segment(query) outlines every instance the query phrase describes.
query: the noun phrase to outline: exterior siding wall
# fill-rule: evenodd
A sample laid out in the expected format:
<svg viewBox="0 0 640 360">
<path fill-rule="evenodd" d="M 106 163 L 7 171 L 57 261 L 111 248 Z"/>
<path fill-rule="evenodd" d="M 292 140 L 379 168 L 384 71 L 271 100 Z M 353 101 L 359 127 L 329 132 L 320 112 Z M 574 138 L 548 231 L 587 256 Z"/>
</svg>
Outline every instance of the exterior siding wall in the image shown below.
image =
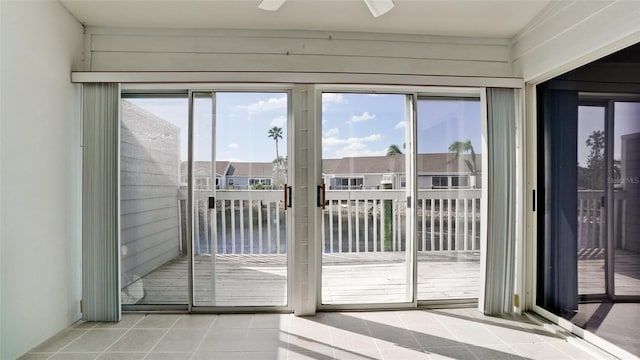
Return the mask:
<svg viewBox="0 0 640 360">
<path fill-rule="evenodd" d="M 179 255 L 178 193 L 179 159 L 179 129 L 157 117 L 145 116 L 136 111 L 131 111 L 130 105 L 122 108 L 121 139 L 121 206 L 122 286 L 125 286 Z"/>
</svg>

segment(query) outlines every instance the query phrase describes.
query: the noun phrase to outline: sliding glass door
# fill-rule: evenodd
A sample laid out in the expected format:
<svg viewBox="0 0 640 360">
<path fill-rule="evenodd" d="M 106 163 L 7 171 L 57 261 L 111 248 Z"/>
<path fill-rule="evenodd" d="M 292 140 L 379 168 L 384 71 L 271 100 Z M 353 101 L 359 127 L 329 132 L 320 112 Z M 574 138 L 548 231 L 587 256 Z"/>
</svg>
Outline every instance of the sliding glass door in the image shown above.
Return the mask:
<svg viewBox="0 0 640 360">
<path fill-rule="evenodd" d="M 325 305 L 348 304 L 376 304 L 409 303 L 413 301 L 412 286 L 412 237 L 409 231 L 410 211 L 407 201 L 410 191 L 406 170 L 410 158 L 407 154 L 407 128 L 412 125 L 411 96 L 397 94 L 322 93 L 322 173 L 325 195 L 322 207 L 321 261 L 322 267 L 321 303 Z"/>
<path fill-rule="evenodd" d="M 210 92 L 193 92 L 192 97 L 193 131 L 193 148 L 191 170 L 193 217 L 193 305 L 212 307 L 287 307 L 289 294 L 288 259 L 289 239 L 287 227 L 288 209 L 291 205 L 291 187 L 288 174 L 287 151 L 288 93 Z"/>
<path fill-rule="evenodd" d="M 478 299 L 480 292 L 480 250 L 482 181 L 482 117 L 479 97 L 422 97 L 418 99 L 417 114 L 417 175 L 416 228 L 418 264 L 417 300 L 461 300 Z"/>
<path fill-rule="evenodd" d="M 120 134 L 120 205 L 121 251 L 121 300 L 123 305 L 187 305 L 189 301 L 188 290 L 188 237 L 186 165 L 188 161 L 188 99 L 186 93 L 147 95 L 123 94 L 120 104 L 121 111 Z"/>
<path fill-rule="evenodd" d="M 334 307 L 358 304 L 397 305 L 427 301 L 476 301 L 480 294 L 480 258 L 482 177 L 482 112 L 479 92 L 456 96 L 422 96 L 418 94 L 377 94 L 322 92 L 322 177 L 323 181 L 321 241 L 321 304 Z"/>
<path fill-rule="evenodd" d="M 292 225 L 292 182 L 289 135 L 292 105 L 289 91 L 248 92 L 187 90 L 180 92 L 154 92 L 126 93 L 122 101 L 121 178 L 122 304 L 137 305 L 187 307 L 208 311 L 229 308 L 290 310 Z M 316 245 L 320 251 L 320 295 L 317 300 L 321 307 L 414 307 L 418 301 L 475 300 L 479 295 L 482 174 L 480 91 L 464 91 L 464 96 L 423 96 L 419 93 L 392 93 L 324 92 L 319 94 L 321 151 L 322 184 L 304 179 L 311 190 L 320 184 L 317 202 L 321 214 Z"/>
<path fill-rule="evenodd" d="M 539 244 L 539 271 L 537 303 L 546 309 L 572 320 L 581 326 L 588 326 L 588 318 L 598 315 L 592 303 L 623 301 L 637 301 L 639 297 L 640 249 L 636 242 L 638 211 L 640 202 L 638 162 L 640 151 L 640 107 L 638 102 L 622 101 L 602 95 L 580 94 L 576 91 L 542 89 L 544 103 L 543 107 L 541 147 L 543 151 L 544 165 L 542 175 L 544 182 L 544 229 Z"/>
</svg>

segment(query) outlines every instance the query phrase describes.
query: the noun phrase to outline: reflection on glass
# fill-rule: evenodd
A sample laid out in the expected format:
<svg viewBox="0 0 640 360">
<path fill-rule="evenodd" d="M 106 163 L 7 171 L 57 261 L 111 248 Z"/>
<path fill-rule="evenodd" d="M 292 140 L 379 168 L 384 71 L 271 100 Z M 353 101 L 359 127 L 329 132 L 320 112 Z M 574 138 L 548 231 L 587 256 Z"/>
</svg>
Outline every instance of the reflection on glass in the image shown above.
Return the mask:
<svg viewBox="0 0 640 360">
<path fill-rule="evenodd" d="M 235 92 L 231 93 L 199 93 L 194 95 L 194 162 L 193 167 L 194 189 L 194 233 L 193 237 L 194 265 L 194 306 L 287 306 L 287 224 L 283 198 L 288 176 L 287 135 L 287 93 L 255 93 Z M 209 197 L 215 197 L 215 208 L 210 210 Z M 215 122 L 212 116 L 215 104 Z M 215 125 L 215 140 L 212 134 Z"/>
<path fill-rule="evenodd" d="M 121 224 L 121 304 L 188 304 L 186 222 L 186 193 L 182 184 L 185 180 L 180 178 L 180 167 L 187 159 L 187 133 L 188 103 L 186 98 L 130 98 L 121 100 L 121 159 L 120 168 Z"/>
<path fill-rule="evenodd" d="M 418 101 L 417 138 L 417 182 L 418 190 L 416 227 L 417 231 L 418 271 L 418 300 L 468 299 L 478 297 L 480 278 L 480 200 L 482 196 L 481 180 L 482 158 L 481 150 L 482 126 L 479 99 L 449 99 L 427 98 Z"/>
<path fill-rule="evenodd" d="M 605 207 L 605 178 L 606 174 L 605 151 L 605 106 L 579 106 L 578 113 L 577 153 L 578 159 L 577 175 L 578 183 L 577 209 L 578 215 L 577 229 L 578 271 L 578 294 L 582 295 L 593 294 L 606 294 L 605 284 L 606 230 L 605 222 L 606 216 Z"/>
<path fill-rule="evenodd" d="M 400 303 L 412 301 L 409 272 L 411 262 L 407 248 L 406 226 L 407 222 L 407 182 L 405 174 L 405 135 L 407 99 L 405 95 L 323 93 L 322 98 L 322 173 L 326 191 L 326 201 L 323 212 L 322 235 L 322 304 Z"/>
<path fill-rule="evenodd" d="M 614 207 L 613 214 L 614 258 L 615 280 L 615 295 L 640 295 L 640 223 L 637 219 L 640 219 L 640 103 L 634 102 L 616 102 L 614 109 L 614 138 L 613 161 L 613 174 L 609 174 L 607 181 L 613 186 Z"/>
</svg>

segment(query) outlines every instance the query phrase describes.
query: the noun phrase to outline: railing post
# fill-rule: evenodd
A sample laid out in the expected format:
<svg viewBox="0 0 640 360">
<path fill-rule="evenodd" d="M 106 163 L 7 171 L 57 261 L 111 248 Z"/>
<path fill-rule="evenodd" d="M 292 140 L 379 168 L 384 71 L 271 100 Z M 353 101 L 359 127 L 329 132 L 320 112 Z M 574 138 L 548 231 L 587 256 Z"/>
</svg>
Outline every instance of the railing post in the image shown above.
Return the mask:
<svg viewBox="0 0 640 360">
<path fill-rule="evenodd" d="M 239 224 L 240 230 L 240 239 L 241 253 L 244 254 L 246 253 L 246 249 L 244 231 L 244 200 L 239 200 L 239 216 L 240 226 Z"/>
</svg>

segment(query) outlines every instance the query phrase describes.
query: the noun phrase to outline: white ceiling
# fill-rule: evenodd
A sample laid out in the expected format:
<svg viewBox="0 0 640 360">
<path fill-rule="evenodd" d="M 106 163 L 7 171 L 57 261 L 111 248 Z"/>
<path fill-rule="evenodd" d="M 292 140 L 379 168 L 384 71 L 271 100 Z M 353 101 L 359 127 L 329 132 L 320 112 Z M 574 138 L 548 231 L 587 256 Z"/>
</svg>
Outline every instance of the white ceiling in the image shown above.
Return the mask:
<svg viewBox="0 0 640 360">
<path fill-rule="evenodd" d="M 388 13 L 378 18 L 373 18 L 363 0 L 287 0 L 276 13 L 258 9 L 259 0 L 59 0 L 81 23 L 90 26 L 160 28 L 237 29 L 347 31 L 385 33 L 401 33 L 510 38 L 519 32 L 544 8 L 549 4 L 551 0 L 394 0 L 396 6 Z"/>
</svg>

